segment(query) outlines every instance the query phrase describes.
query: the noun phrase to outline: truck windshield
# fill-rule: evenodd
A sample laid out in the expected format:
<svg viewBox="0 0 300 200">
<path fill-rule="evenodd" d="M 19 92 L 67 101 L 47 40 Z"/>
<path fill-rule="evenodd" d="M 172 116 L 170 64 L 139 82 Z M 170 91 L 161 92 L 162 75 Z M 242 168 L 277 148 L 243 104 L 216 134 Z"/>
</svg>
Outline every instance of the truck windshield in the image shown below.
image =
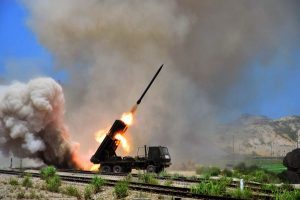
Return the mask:
<svg viewBox="0 0 300 200">
<path fill-rule="evenodd" d="M 168 149 L 165 147 L 162 148 L 162 153 L 165 155 L 169 155 Z"/>
</svg>

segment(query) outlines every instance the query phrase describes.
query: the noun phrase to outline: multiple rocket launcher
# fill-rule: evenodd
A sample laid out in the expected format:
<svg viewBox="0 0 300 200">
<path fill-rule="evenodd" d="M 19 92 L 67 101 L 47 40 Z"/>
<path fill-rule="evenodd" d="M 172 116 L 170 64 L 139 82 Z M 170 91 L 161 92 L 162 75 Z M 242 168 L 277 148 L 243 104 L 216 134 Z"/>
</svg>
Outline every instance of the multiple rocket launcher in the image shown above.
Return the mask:
<svg viewBox="0 0 300 200">
<path fill-rule="evenodd" d="M 115 157 L 116 157 L 116 152 L 115 152 L 120 142 L 119 140 L 115 139 L 116 134 L 119 133 L 123 135 L 126 131 L 128 128 L 127 124 L 125 123 L 121 120 L 115 120 L 115 121 L 111 128 L 102 142 L 96 152 L 91 158 L 90 161 L 95 164 L 98 164 L 110 158 Z M 145 95 L 149 89 L 160 72 L 164 65 L 162 64 L 153 77 L 141 96 L 136 103 L 136 104 L 130 112 L 134 112 L 139 104 L 140 104 Z"/>
</svg>

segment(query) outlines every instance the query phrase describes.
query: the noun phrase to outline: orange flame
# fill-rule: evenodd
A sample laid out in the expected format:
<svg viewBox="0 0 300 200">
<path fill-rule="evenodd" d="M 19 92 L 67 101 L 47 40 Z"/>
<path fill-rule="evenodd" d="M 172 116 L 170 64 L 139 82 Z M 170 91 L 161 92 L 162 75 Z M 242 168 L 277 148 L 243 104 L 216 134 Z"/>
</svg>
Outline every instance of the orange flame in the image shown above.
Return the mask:
<svg viewBox="0 0 300 200">
<path fill-rule="evenodd" d="M 102 129 L 98 131 L 95 133 L 95 138 L 98 143 L 101 143 L 104 139 L 106 135 L 107 131 L 107 129 Z"/>
<path fill-rule="evenodd" d="M 133 121 L 133 113 L 131 112 L 127 112 L 129 113 L 123 113 L 123 116 L 122 114 L 121 120 L 128 126 L 132 125 Z"/>
<path fill-rule="evenodd" d="M 95 164 L 91 166 L 90 171 L 98 171 L 98 170 L 100 166 L 100 164 Z"/>
<path fill-rule="evenodd" d="M 121 144 L 121 145 L 126 152 L 128 153 L 130 151 L 130 147 L 127 141 L 127 140 L 122 134 L 118 133 L 115 135 L 115 139 L 119 140 Z"/>
</svg>

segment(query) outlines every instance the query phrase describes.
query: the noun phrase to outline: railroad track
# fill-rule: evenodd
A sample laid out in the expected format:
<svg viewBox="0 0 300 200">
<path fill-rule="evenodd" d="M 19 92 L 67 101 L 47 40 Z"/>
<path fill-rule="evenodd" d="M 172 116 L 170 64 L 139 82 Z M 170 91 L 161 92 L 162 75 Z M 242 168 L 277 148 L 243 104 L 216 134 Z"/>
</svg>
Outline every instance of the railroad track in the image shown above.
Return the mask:
<svg viewBox="0 0 300 200">
<path fill-rule="evenodd" d="M 189 198 L 211 200 L 221 200 L 226 199 L 231 200 L 235 200 L 237 199 L 233 198 L 227 196 L 225 197 L 217 196 L 212 196 L 208 195 L 198 194 L 191 193 L 190 189 L 188 188 L 169 186 L 160 185 L 156 185 L 144 183 L 133 182 L 129 182 L 129 188 L 132 190 L 148 192 L 159 194 L 168 195 L 178 197 Z M 71 175 L 63 175 L 59 174 L 59 175 L 63 181 L 81 183 L 87 184 L 91 182 L 92 178 L 93 177 L 75 176 L 74 175 L 74 170 Z M 0 170 L 0 174 L 3 174 L 16 175 L 20 176 L 24 175 L 24 172 L 12 170 Z M 256 199 L 273 199 L 273 197 L 272 196 L 264 195 L 259 195 L 257 194 L 253 196 Z M 114 186 L 121 180 L 107 180 L 106 178 L 106 185 L 109 186 Z M 33 177 L 40 177 L 40 173 L 25 172 L 31 175 Z M 81 174 L 85 174 L 83 173 L 78 173 Z"/>
<path fill-rule="evenodd" d="M 191 193 L 189 189 L 187 188 L 181 188 L 169 186 L 154 185 L 142 183 L 129 182 L 129 188 L 133 190 L 149 192 L 160 194 L 168 195 L 172 196 L 189 198 L 202 199 L 218 200 L 227 199 L 236 200 L 233 198 L 212 196 L 196 194 Z M 83 177 L 63 175 L 59 175 L 63 181 L 82 183 L 86 184 L 91 182 L 92 178 L 93 177 Z M 24 173 L 19 171 L 7 170 L 0 170 L 1 175 L 2 174 L 17 175 L 23 175 Z M 114 180 L 106 180 L 106 185 L 110 186 L 114 186 L 120 181 Z M 41 176 L 37 173 L 28 173 L 34 177 L 38 177 Z"/>
<path fill-rule="evenodd" d="M 155 176 L 156 179 L 161 180 L 170 180 L 178 182 L 193 184 L 196 184 L 202 182 L 209 181 L 206 179 L 196 177 L 194 178 L 189 178 L 182 176 L 177 177 L 167 176 Z M 117 173 L 119 174 L 113 173 L 102 173 L 91 171 L 80 170 L 64 169 L 60 169 L 59 172 L 66 172 L 80 174 L 90 174 L 95 175 L 110 176 L 121 177 L 125 177 L 129 174 L 125 173 Z M 248 182 L 244 182 L 244 187 L 253 191 L 260 193 L 268 194 L 272 194 L 272 191 L 267 189 L 263 189 L 261 188 L 262 184 L 254 182 L 250 182 L 246 181 Z M 228 186 L 228 187 L 235 188 L 239 188 L 239 181 L 233 180 Z M 130 175 L 135 178 L 139 178 L 139 174 L 133 173 Z"/>
</svg>

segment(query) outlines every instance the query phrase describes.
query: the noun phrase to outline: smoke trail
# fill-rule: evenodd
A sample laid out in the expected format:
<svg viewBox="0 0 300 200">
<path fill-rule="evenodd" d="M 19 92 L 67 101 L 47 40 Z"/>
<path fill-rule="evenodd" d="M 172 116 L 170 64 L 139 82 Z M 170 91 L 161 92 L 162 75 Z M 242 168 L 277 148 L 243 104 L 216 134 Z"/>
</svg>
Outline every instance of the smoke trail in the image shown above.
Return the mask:
<svg viewBox="0 0 300 200">
<path fill-rule="evenodd" d="M 6 87 L 1 87 L 0 94 L 0 148 L 1 152 L 7 155 L 11 153 L 15 156 L 22 158 L 28 158 L 39 159 L 46 164 L 54 165 L 61 168 L 68 167 L 76 167 L 77 165 L 73 159 L 76 155 L 71 143 L 70 142 L 67 130 L 63 122 L 64 106 L 64 97 L 61 86 L 52 79 L 50 78 L 38 78 L 30 81 L 26 84 L 22 83 L 15 83 Z"/>
<path fill-rule="evenodd" d="M 159 65 L 165 63 L 165 68 L 138 110 L 137 120 L 138 126 L 133 126 L 131 132 L 135 146 L 146 144 L 159 144 L 169 146 L 175 159 L 200 159 L 223 154 L 220 150 L 210 142 L 218 116 L 226 107 L 226 94 L 230 88 L 241 80 L 245 70 L 254 59 L 261 58 L 261 62 L 266 62 L 272 58 L 279 49 L 289 48 L 289 41 L 297 38 L 297 13 L 295 1 L 230 1 L 222 2 L 210 0 L 147 1 L 131 0 L 96 0 L 86 1 L 76 0 L 50 1 L 42 0 L 38 1 L 26 0 L 26 4 L 30 11 L 29 24 L 40 40 L 54 55 L 59 67 L 68 69 L 71 75 L 71 83 L 65 87 L 68 106 L 67 120 L 76 140 L 80 141 L 83 152 L 87 152 L 93 139 L 93 133 L 100 128 L 107 127 L 136 100 L 146 85 L 148 80 Z M 96 142 L 92 148 L 96 149 Z"/>
</svg>

